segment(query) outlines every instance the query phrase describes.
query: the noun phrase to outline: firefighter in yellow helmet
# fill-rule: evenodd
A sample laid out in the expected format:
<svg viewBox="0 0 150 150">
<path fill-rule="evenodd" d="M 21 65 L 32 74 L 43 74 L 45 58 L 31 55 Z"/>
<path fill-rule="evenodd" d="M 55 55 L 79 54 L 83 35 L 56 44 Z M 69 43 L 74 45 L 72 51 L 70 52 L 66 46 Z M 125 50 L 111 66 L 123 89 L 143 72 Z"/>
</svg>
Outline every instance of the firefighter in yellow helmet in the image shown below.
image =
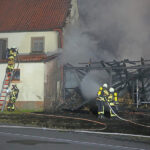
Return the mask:
<svg viewBox="0 0 150 150">
<path fill-rule="evenodd" d="M 18 51 L 16 47 L 15 46 L 11 47 L 13 48 L 7 49 L 7 57 L 9 60 L 9 57 L 14 57 L 14 59 L 15 59 L 18 53 Z"/>
<path fill-rule="evenodd" d="M 107 99 L 109 104 L 110 110 L 110 116 L 111 118 L 115 118 L 118 116 L 116 115 L 118 112 L 116 106 L 118 103 L 118 96 L 117 92 L 115 92 L 114 88 L 111 87 L 109 90 L 109 94 L 108 99 Z"/>
<path fill-rule="evenodd" d="M 14 111 L 15 109 L 15 103 L 18 97 L 19 91 L 19 90 L 16 85 L 12 85 L 12 88 L 10 93 L 9 100 L 7 107 L 7 110 L 10 111 Z"/>
<path fill-rule="evenodd" d="M 107 96 L 108 98 L 109 93 L 108 89 L 108 85 L 105 83 L 106 84 L 102 84 L 104 85 L 100 87 L 98 92 L 97 95 L 96 102 L 98 109 L 98 118 L 103 119 L 105 118 L 104 113 L 105 109 L 104 111 L 104 107 L 106 100 Z"/>
</svg>

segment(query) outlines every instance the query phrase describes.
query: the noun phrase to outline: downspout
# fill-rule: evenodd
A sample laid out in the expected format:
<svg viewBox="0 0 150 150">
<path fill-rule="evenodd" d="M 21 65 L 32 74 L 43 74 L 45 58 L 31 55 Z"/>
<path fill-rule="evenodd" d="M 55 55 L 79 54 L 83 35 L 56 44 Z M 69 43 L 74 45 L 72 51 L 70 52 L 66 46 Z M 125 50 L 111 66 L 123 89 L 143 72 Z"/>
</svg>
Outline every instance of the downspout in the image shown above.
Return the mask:
<svg viewBox="0 0 150 150">
<path fill-rule="evenodd" d="M 61 84 L 62 82 L 61 87 L 62 94 L 61 95 L 62 99 L 64 98 L 64 67 L 62 63 L 60 67 L 61 79 Z M 54 29 L 54 31 L 57 31 L 59 35 L 60 43 L 60 48 L 63 48 L 63 33 L 62 29 Z"/>
<path fill-rule="evenodd" d="M 63 34 L 62 29 L 54 29 L 55 32 L 56 30 L 59 34 L 60 42 L 60 48 L 63 48 L 63 36 L 62 32 Z"/>
</svg>

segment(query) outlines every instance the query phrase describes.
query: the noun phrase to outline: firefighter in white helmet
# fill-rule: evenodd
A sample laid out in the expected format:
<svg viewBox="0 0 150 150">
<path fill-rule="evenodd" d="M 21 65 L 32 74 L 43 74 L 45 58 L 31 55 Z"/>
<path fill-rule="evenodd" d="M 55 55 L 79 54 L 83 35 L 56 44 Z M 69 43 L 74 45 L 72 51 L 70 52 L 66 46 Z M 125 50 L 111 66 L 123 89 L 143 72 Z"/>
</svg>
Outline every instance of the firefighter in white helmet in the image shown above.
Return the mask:
<svg viewBox="0 0 150 150">
<path fill-rule="evenodd" d="M 118 116 L 116 115 L 118 112 L 116 106 L 118 103 L 118 96 L 117 92 L 115 92 L 114 88 L 111 87 L 109 90 L 109 94 L 108 99 L 107 99 L 109 104 L 110 110 L 110 116 L 111 118 L 115 118 Z"/>
<path fill-rule="evenodd" d="M 98 118 L 102 119 L 105 118 L 104 113 L 105 109 L 104 111 L 104 107 L 106 100 L 106 98 L 109 96 L 108 85 L 107 83 L 104 83 L 102 87 L 101 85 L 97 94 L 96 102 L 98 107 Z"/>
</svg>

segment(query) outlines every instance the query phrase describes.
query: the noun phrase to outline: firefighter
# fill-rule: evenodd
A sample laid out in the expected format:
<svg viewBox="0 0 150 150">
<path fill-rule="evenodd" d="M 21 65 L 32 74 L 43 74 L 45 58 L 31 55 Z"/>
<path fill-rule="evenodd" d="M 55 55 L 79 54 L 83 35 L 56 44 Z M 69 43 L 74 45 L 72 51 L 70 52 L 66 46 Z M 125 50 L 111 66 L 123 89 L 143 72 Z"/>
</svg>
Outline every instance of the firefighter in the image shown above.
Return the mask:
<svg viewBox="0 0 150 150">
<path fill-rule="evenodd" d="M 17 98 L 18 98 L 19 90 L 16 85 L 12 85 L 12 90 L 11 88 L 12 94 L 11 95 L 11 99 L 13 102 L 14 103 L 15 103 Z"/>
<path fill-rule="evenodd" d="M 105 118 L 104 113 L 105 109 L 104 111 L 104 107 L 106 100 L 107 96 L 108 98 L 109 93 L 108 89 L 108 85 L 105 83 L 106 84 L 102 84 L 104 85 L 100 87 L 98 93 L 97 92 L 97 97 L 96 101 L 98 108 L 98 118 L 103 119 Z"/>
<path fill-rule="evenodd" d="M 10 57 L 14 57 L 14 59 L 15 59 L 18 53 L 18 51 L 16 47 L 15 46 L 11 47 L 13 48 L 7 49 L 7 55 L 6 56 L 8 60 L 9 58 Z"/>
<path fill-rule="evenodd" d="M 107 100 L 108 100 L 109 105 L 110 109 L 110 117 L 113 118 L 117 118 L 117 115 L 116 114 L 118 113 L 116 105 L 118 105 L 118 98 L 117 94 L 118 96 L 117 92 L 114 91 L 114 88 L 111 87 L 109 90 L 109 94 L 110 93 Z"/>
<path fill-rule="evenodd" d="M 12 88 L 10 93 L 9 100 L 7 107 L 7 110 L 10 111 L 14 111 L 15 109 L 15 103 L 18 97 L 19 91 L 19 90 L 16 85 L 12 85 Z"/>
<path fill-rule="evenodd" d="M 7 72 L 12 72 L 15 66 L 15 61 L 13 56 L 9 56 L 8 61 L 8 65 L 6 71 Z"/>
</svg>

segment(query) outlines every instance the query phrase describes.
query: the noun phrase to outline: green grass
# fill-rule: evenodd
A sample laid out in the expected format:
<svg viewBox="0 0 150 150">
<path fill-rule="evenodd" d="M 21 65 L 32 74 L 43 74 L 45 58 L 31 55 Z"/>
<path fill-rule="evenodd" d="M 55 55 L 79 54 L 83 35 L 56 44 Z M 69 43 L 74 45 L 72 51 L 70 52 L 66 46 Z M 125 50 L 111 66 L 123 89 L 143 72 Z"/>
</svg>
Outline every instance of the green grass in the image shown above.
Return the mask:
<svg viewBox="0 0 150 150">
<path fill-rule="evenodd" d="M 42 110 L 37 110 L 39 111 L 31 110 L 17 110 L 10 112 L 6 110 L 2 112 L 0 112 L 0 114 L 16 114 L 29 113 L 37 112 L 42 113 L 44 111 Z"/>
</svg>

